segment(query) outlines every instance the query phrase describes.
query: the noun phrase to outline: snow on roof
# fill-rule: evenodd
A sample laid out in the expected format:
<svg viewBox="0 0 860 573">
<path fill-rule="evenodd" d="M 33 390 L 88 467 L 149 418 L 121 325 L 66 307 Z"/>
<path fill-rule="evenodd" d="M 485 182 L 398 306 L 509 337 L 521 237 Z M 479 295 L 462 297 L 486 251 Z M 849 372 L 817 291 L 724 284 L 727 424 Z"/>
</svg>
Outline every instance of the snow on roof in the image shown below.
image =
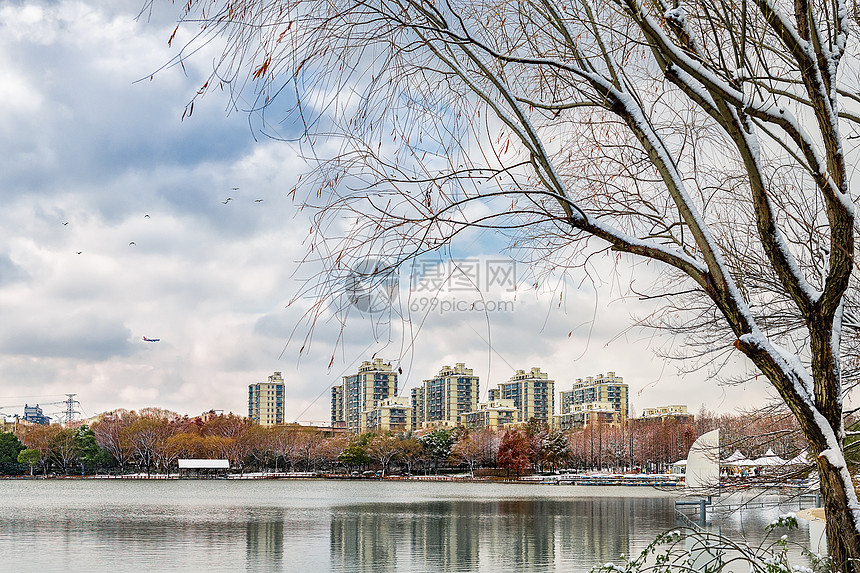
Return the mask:
<svg viewBox="0 0 860 573">
<path fill-rule="evenodd" d="M 229 469 L 229 460 L 225 459 L 179 459 L 178 464 L 180 469 Z"/>
<path fill-rule="evenodd" d="M 786 460 L 775 454 L 772 449 L 768 449 L 764 456 L 755 459 L 754 461 L 756 465 L 765 466 L 782 465 L 786 465 Z"/>
<path fill-rule="evenodd" d="M 809 457 L 808 452 L 805 450 L 790 460 L 785 463 L 788 465 L 806 465 L 812 462 Z"/>
<path fill-rule="evenodd" d="M 748 459 L 746 457 L 740 450 L 736 449 L 734 453 L 720 463 L 731 464 L 737 462 Z"/>
</svg>

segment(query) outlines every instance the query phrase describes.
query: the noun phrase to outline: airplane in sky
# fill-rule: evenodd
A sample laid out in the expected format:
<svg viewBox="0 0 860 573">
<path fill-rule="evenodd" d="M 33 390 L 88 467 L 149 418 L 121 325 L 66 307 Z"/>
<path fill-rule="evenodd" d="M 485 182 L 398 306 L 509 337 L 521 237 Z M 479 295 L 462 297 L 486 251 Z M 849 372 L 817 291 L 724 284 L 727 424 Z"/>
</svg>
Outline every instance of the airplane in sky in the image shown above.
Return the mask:
<svg viewBox="0 0 860 573">
<path fill-rule="evenodd" d="M 158 338 L 151 339 L 144 336 L 143 339 L 144 341 L 149 342 L 158 342 L 161 340 Z"/>
</svg>

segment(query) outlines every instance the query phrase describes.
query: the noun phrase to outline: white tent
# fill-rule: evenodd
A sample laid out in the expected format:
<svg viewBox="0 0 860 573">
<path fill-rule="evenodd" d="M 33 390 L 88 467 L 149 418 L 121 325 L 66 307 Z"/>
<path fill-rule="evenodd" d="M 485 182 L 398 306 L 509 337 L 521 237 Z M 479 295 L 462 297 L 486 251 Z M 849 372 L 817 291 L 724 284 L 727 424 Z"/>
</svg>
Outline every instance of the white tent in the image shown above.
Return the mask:
<svg viewBox="0 0 860 573">
<path fill-rule="evenodd" d="M 686 473 L 687 460 L 679 460 L 673 464 L 670 470 L 670 474 L 682 475 Z"/>
<path fill-rule="evenodd" d="M 741 462 L 748 459 L 741 451 L 736 449 L 734 453 L 724 460 L 723 459 L 720 463 L 724 465 L 742 465 L 737 462 Z"/>
<path fill-rule="evenodd" d="M 754 461 L 756 466 L 784 466 L 787 462 L 782 458 L 774 453 L 772 449 L 768 449 L 764 456 L 755 459 Z"/>
</svg>

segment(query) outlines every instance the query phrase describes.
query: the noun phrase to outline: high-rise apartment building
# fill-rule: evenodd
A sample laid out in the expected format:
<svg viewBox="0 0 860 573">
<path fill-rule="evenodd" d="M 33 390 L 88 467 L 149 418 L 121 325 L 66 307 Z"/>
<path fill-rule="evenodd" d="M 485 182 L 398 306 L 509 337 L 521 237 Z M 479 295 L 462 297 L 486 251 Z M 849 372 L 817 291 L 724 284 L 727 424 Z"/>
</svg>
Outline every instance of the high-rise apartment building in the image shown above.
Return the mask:
<svg viewBox="0 0 860 573">
<path fill-rule="evenodd" d="M 499 400 L 485 403 L 480 403 L 477 410 L 462 415 L 460 419 L 461 424 L 469 428 L 478 429 L 488 428 L 494 430 L 504 429 L 504 427 L 513 425 L 519 422 L 519 410 L 514 404 L 512 400 Z"/>
<path fill-rule="evenodd" d="M 576 428 L 580 428 L 592 424 L 600 424 L 606 426 L 616 426 L 620 425 L 620 413 L 616 411 L 611 403 L 605 402 L 590 402 L 592 403 L 576 404 L 572 405 L 571 410 L 562 413 L 554 417 L 554 428 L 558 430 L 564 431 Z"/>
<path fill-rule="evenodd" d="M 675 415 L 689 415 L 687 405 L 676 404 L 674 405 L 661 406 L 652 408 L 643 408 L 641 416 L 642 418 L 661 417 Z"/>
<path fill-rule="evenodd" d="M 673 419 L 679 422 L 692 422 L 694 418 L 693 414 L 689 413 L 686 405 L 678 404 L 648 408 L 644 408 L 639 420 L 664 420 Z"/>
<path fill-rule="evenodd" d="M 397 373 L 393 371 L 391 364 L 385 362 L 380 358 L 376 358 L 372 361 L 363 361 L 356 374 L 344 376 L 342 384 L 332 388 L 332 398 L 331 417 L 332 427 L 345 427 L 350 432 L 357 433 L 361 432 L 362 413 L 373 409 L 384 399 L 397 396 Z"/>
<path fill-rule="evenodd" d="M 412 429 L 411 422 L 411 408 L 408 397 L 390 397 L 380 401 L 376 406 L 361 413 L 360 422 L 361 432 L 408 432 Z"/>
<path fill-rule="evenodd" d="M 547 373 L 541 371 L 539 367 L 534 367 L 529 371 L 517 370 L 510 380 L 499 384 L 497 389 L 490 389 L 488 401 L 511 400 L 519 411 L 521 422 L 527 422 L 533 418 L 551 425 L 554 412 L 554 380 L 549 379 Z"/>
<path fill-rule="evenodd" d="M 628 385 L 623 382 L 623 378 L 610 371 L 605 374 L 599 374 L 595 377 L 588 377 L 584 379 L 576 379 L 571 391 L 564 391 L 560 393 L 561 409 L 562 414 L 573 412 L 576 406 L 597 403 L 609 403 L 618 414 L 619 423 L 624 423 L 628 416 Z"/>
<path fill-rule="evenodd" d="M 331 427 L 341 429 L 346 428 L 344 394 L 344 384 L 331 387 Z"/>
<path fill-rule="evenodd" d="M 248 416 L 251 421 L 266 426 L 283 424 L 285 420 L 285 387 L 281 372 L 275 372 L 268 377 L 267 382 L 262 382 L 249 385 Z"/>
<path fill-rule="evenodd" d="M 479 377 L 474 375 L 473 370 L 465 367 L 465 363 L 456 363 L 454 367 L 444 365 L 435 377 L 423 381 L 423 385 L 412 390 L 412 427 L 417 430 L 423 426 L 439 426 L 454 427 L 458 424 L 462 415 L 476 410 L 478 405 L 479 387 Z"/>
<path fill-rule="evenodd" d="M 413 430 L 419 430 L 423 421 L 426 403 L 426 394 L 425 392 L 424 385 L 411 389 L 411 410 L 410 414 L 411 418 L 411 425 Z"/>
</svg>

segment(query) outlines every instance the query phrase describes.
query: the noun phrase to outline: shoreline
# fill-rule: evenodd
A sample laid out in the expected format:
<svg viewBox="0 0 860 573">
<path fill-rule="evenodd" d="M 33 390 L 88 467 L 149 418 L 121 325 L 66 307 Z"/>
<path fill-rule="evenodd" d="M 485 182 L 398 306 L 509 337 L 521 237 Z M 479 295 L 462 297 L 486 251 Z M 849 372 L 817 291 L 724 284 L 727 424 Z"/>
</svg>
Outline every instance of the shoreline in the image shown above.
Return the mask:
<svg viewBox="0 0 860 573">
<path fill-rule="evenodd" d="M 642 490 L 650 488 L 685 495 L 684 481 L 665 474 L 578 474 L 539 476 L 522 476 L 518 479 L 494 476 L 445 475 L 381 476 L 358 476 L 346 474 L 319 474 L 304 472 L 268 472 L 263 474 L 254 472 L 246 474 L 207 475 L 153 474 L 96 475 L 0 476 L 0 480 L 23 481 L 159 481 L 239 481 L 243 482 L 264 480 L 291 481 L 302 481 L 407 482 L 481 483 L 485 484 L 540 485 L 587 487 L 613 487 L 630 488 Z M 809 488 L 804 484 L 792 484 L 759 482 L 746 484 L 734 483 L 721 483 L 718 496 L 736 494 L 748 491 L 768 490 L 789 495 L 803 495 Z"/>
<path fill-rule="evenodd" d="M 329 480 L 409 482 L 439 482 L 474 483 L 573 486 L 607 486 L 677 488 L 683 487 L 683 481 L 664 475 L 620 475 L 616 474 L 580 475 L 522 476 L 518 478 L 491 476 L 447 475 L 380 476 L 376 475 L 358 476 L 346 474 L 322 474 L 303 472 L 269 472 L 263 473 L 194 475 L 170 474 L 134 474 L 112 475 L 108 474 L 94 475 L 2 476 L 2 479 L 30 481 L 49 480 L 141 480 L 164 481 L 199 480 L 237 480 L 241 481 L 256 480 L 305 480 L 310 481 Z"/>
<path fill-rule="evenodd" d="M 545 485 L 641 485 L 657 483 L 671 485 L 683 485 L 682 481 L 659 475 L 646 476 L 624 475 L 564 475 L 505 477 L 493 476 L 445 475 L 414 475 L 410 476 L 392 475 L 381 476 L 377 475 L 358 476 L 346 474 L 325 474 L 306 472 L 255 472 L 240 474 L 183 475 L 178 473 L 168 474 L 109 474 L 83 475 L 17 475 L 0 476 L 0 479 L 17 480 L 65 480 L 136 479 L 155 480 L 195 479 L 207 480 L 212 479 L 243 480 L 276 479 L 379 481 L 436 481 L 540 484 Z"/>
</svg>

